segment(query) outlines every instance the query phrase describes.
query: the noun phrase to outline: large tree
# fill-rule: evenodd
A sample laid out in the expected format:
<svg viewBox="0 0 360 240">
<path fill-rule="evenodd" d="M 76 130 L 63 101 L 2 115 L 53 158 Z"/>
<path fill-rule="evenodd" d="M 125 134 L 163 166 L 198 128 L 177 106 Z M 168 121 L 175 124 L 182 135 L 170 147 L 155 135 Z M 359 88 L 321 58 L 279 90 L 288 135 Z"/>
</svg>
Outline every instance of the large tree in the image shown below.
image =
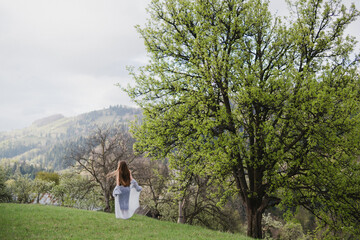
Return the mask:
<svg viewBox="0 0 360 240">
<path fill-rule="evenodd" d="M 211 175 L 214 182 L 221 183 L 228 193 L 238 193 L 247 210 L 248 236 L 262 238 L 261 223 L 262 215 L 267 208 L 282 202 L 302 204 L 324 220 L 331 220 L 332 211 L 346 212 L 350 209 L 359 212 L 358 204 L 348 208 L 346 202 L 359 200 L 359 194 L 354 188 L 347 195 L 343 179 L 349 179 L 357 167 L 354 156 L 359 155 L 359 110 L 359 82 L 358 59 L 353 53 L 356 42 L 354 38 L 344 36 L 344 30 L 360 14 L 353 5 L 348 9 L 341 5 L 341 0 L 299 0 L 290 2 L 293 20 L 282 23 L 282 19 L 273 16 L 269 11 L 267 2 L 260 0 L 216 0 L 202 1 L 180 0 L 153 0 L 148 9 L 151 18 L 146 26 L 138 29 L 146 45 L 150 60 L 146 66 L 131 72 L 137 83 L 126 91 L 143 110 L 144 116 L 141 125 L 135 126 L 134 133 L 137 140 L 136 149 L 154 158 L 168 158 L 172 168 L 178 169 L 179 174 Z M 345 199 L 342 205 L 334 203 L 340 195 Z M 349 224 L 355 227 L 359 220 L 353 218 Z M 336 178 L 335 185 L 328 181 L 331 176 Z M 340 188 L 343 194 L 335 194 Z M 334 218 L 340 219 L 346 213 Z"/>
</svg>

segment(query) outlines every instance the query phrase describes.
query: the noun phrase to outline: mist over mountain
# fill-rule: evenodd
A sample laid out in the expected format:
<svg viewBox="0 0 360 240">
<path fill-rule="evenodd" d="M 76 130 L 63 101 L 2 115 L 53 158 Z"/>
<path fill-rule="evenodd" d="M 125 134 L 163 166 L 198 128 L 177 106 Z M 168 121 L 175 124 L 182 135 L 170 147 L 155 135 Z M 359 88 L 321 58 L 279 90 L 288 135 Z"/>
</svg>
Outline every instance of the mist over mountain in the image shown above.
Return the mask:
<svg viewBox="0 0 360 240">
<path fill-rule="evenodd" d="M 22 129 L 5 132 L 0 132 L 0 165 L 12 168 L 19 165 L 25 165 L 50 170 L 61 170 L 68 167 L 64 158 L 67 150 L 72 144 L 76 144 L 80 142 L 95 130 L 97 126 L 105 126 L 127 125 L 138 116 L 141 116 L 141 110 L 136 108 L 132 108 L 124 106 L 111 106 L 111 107 L 86 113 L 73 117 L 65 117 L 60 114 L 50 116 L 34 121 L 31 126 Z"/>
<path fill-rule="evenodd" d="M 65 117 L 61 114 L 57 114 L 55 115 L 54 115 L 40 119 L 37 120 L 33 122 L 33 125 L 37 126 L 38 127 L 39 127 L 49 124 L 53 122 L 61 119 Z"/>
</svg>

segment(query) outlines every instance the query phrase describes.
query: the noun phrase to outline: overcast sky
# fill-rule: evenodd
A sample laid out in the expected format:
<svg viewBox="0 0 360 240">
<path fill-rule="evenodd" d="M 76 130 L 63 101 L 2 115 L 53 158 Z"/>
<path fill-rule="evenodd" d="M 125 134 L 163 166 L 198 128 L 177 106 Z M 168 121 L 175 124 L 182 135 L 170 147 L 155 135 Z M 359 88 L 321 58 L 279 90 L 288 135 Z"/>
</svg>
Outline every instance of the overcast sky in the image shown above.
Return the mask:
<svg viewBox="0 0 360 240">
<path fill-rule="evenodd" d="M 119 83 L 125 86 L 132 81 L 127 72 L 126 66 L 138 66 L 146 63 L 146 54 L 143 42 L 134 28 L 137 24 L 143 25 L 147 17 L 145 9 L 151 0 L 0 0 L 0 131 L 5 131 L 22 128 L 30 125 L 34 120 L 54 114 L 60 113 L 68 117 L 73 116 L 86 112 L 105 108 L 111 105 L 123 105 L 134 106 L 128 97 L 114 84 Z M 285 0 L 271 0 L 271 9 L 281 16 L 286 10 Z M 349 32 L 360 40 L 360 21 L 350 26 Z M 356 2 L 359 9 L 359 0 L 352 0 Z M 344 0 L 345 4 L 353 1 Z"/>
</svg>

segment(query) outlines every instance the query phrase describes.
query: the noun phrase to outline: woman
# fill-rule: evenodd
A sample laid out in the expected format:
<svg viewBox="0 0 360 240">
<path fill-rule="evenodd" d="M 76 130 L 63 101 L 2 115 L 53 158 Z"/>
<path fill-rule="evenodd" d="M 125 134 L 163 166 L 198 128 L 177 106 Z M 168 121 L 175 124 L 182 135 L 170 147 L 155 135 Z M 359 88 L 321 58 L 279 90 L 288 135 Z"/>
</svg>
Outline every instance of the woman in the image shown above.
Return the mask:
<svg viewBox="0 0 360 240">
<path fill-rule="evenodd" d="M 125 161 L 120 161 L 116 170 L 108 175 L 111 176 L 116 176 L 116 186 L 113 191 L 113 195 L 115 199 L 115 214 L 117 218 L 127 219 L 131 217 L 139 206 L 139 196 L 142 189 L 138 184 L 135 179 L 132 178 L 131 172 L 128 167 Z"/>
</svg>

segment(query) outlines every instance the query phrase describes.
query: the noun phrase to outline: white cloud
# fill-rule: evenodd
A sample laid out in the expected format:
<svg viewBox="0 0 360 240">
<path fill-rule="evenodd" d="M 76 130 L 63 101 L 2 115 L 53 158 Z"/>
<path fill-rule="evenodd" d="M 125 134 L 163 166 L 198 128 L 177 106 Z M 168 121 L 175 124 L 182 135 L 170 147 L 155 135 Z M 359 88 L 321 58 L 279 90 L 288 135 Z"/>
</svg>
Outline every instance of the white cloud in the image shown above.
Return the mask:
<svg viewBox="0 0 360 240">
<path fill-rule="evenodd" d="M 132 81 L 126 70 L 126 65 L 139 65 L 146 54 L 143 43 L 135 29 L 135 25 L 144 23 L 146 17 L 145 8 L 150 0 L 123 1 L 115 0 L 61 0 L 0 0 L 0 67 L 0 110 L 2 114 L 0 118 L 0 131 L 23 127 L 29 125 L 36 119 L 50 114 L 61 113 L 68 115 L 73 115 L 117 104 L 131 105 L 130 99 L 114 84 L 119 82 L 128 83 Z"/>
</svg>

